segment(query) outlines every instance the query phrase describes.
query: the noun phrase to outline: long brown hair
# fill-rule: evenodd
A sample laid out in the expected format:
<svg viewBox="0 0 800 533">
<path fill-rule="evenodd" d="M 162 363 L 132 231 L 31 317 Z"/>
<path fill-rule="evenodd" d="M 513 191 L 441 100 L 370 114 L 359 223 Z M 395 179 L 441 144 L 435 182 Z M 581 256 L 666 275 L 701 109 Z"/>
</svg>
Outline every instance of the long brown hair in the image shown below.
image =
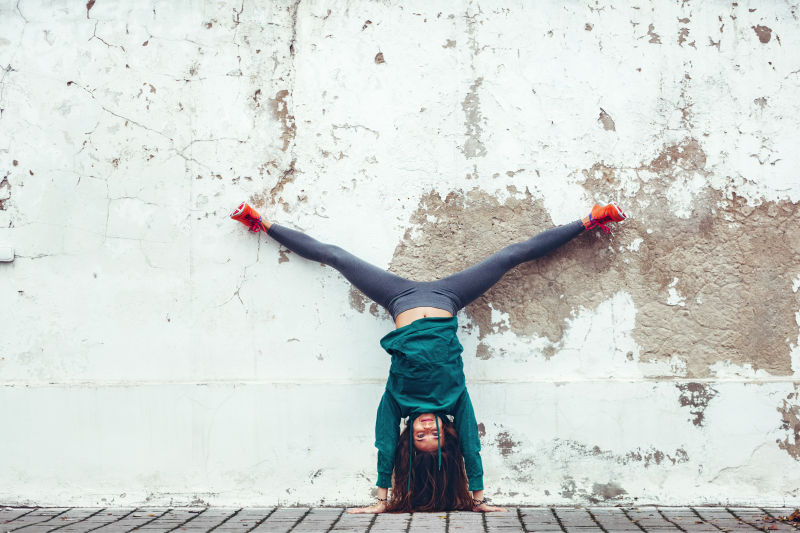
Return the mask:
<svg viewBox="0 0 800 533">
<path fill-rule="evenodd" d="M 452 422 L 446 417 L 442 415 L 442 432 L 445 436 L 441 450 L 441 469 L 439 469 L 437 452 L 422 452 L 416 449 L 411 456 L 410 427 L 413 422 L 411 418 L 399 437 L 395 455 L 391 498 L 387 506 L 388 512 L 435 512 L 472 509 L 472 500 L 469 492 L 463 457 L 458 441 L 458 435 Z M 411 469 L 411 486 L 409 491 L 409 465 Z"/>
</svg>

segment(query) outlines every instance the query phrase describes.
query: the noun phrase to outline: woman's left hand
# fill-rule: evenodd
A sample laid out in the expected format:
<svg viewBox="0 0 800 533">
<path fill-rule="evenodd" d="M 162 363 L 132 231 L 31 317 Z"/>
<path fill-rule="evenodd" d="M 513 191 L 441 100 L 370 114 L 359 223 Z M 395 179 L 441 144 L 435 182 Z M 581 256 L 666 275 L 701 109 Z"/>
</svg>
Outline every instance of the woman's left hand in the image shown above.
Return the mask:
<svg viewBox="0 0 800 533">
<path fill-rule="evenodd" d="M 474 505 L 472 509 L 473 512 L 506 512 L 507 509 L 495 506 L 488 505 L 487 503 L 483 503 L 476 506 Z"/>
<path fill-rule="evenodd" d="M 376 514 L 383 513 L 386 509 L 386 503 L 381 501 L 369 507 L 355 508 L 348 509 L 346 513 L 353 514 Z"/>
</svg>

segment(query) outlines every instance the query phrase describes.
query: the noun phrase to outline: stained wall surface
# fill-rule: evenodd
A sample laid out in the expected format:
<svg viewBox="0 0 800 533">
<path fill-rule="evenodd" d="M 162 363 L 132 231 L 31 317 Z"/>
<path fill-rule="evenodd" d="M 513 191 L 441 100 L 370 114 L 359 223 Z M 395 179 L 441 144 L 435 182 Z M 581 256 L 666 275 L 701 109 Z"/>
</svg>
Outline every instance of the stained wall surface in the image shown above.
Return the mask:
<svg viewBox="0 0 800 533">
<path fill-rule="evenodd" d="M 237 505 L 369 503 L 376 479 L 372 426 L 390 362 L 377 341 L 394 327 L 390 317 L 331 268 L 303 259 L 227 217 L 245 199 L 266 217 L 343 247 L 385 269 L 420 281 L 444 277 L 538 231 L 580 218 L 596 200 L 619 201 L 630 217 L 610 233 L 585 233 L 551 255 L 518 267 L 458 315 L 466 376 L 481 430 L 487 495 L 498 504 L 740 503 L 791 504 L 800 499 L 800 235 L 797 231 L 800 195 L 800 8 L 790 2 L 646 1 L 530 2 L 203 1 L 81 2 L 0 1 L 0 246 L 13 246 L 16 258 L 0 267 L 0 503 L 73 505 L 194 504 Z"/>
</svg>

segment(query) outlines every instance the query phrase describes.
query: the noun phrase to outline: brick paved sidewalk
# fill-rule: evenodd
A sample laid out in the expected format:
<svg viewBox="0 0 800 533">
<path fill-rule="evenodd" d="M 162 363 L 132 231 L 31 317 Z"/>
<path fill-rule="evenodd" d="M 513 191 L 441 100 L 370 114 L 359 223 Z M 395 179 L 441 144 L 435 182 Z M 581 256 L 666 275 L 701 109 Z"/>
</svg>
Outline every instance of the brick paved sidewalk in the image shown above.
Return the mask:
<svg viewBox="0 0 800 533">
<path fill-rule="evenodd" d="M 640 532 L 663 533 L 699 533 L 771 531 L 800 531 L 800 524 L 771 521 L 773 517 L 791 515 L 791 508 L 684 507 L 640 507 L 554 508 L 536 507 L 510 508 L 509 512 L 484 514 L 467 512 L 363 515 L 349 515 L 341 508 L 245 508 L 241 509 L 177 507 L 111 508 L 25 508 L 0 506 L 0 533 L 43 533 L 57 531 L 61 533 L 121 533 L 136 530 L 142 533 L 191 532 L 246 533 L 250 532 L 311 533 L 380 533 L 403 532 L 465 533 L 496 532 L 636 533 Z"/>
</svg>

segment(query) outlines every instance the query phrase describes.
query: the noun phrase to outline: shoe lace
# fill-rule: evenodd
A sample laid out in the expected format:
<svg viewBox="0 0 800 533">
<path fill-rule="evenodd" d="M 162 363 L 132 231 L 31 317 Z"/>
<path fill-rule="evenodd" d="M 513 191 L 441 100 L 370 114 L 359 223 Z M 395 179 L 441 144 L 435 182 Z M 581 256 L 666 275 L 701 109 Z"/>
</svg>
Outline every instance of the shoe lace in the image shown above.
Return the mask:
<svg viewBox="0 0 800 533">
<path fill-rule="evenodd" d="M 600 219 L 594 219 L 590 213 L 589 217 L 590 223 L 585 229 L 592 229 L 596 227 L 600 227 L 602 231 L 608 234 L 611 232 L 610 228 L 602 223 L 607 221 L 609 217 L 604 217 Z"/>
<path fill-rule="evenodd" d="M 250 224 L 249 231 L 253 232 L 257 232 L 261 230 L 265 232 L 267 231 L 260 218 L 254 218 L 249 214 L 245 214 L 244 219 Z"/>
</svg>

